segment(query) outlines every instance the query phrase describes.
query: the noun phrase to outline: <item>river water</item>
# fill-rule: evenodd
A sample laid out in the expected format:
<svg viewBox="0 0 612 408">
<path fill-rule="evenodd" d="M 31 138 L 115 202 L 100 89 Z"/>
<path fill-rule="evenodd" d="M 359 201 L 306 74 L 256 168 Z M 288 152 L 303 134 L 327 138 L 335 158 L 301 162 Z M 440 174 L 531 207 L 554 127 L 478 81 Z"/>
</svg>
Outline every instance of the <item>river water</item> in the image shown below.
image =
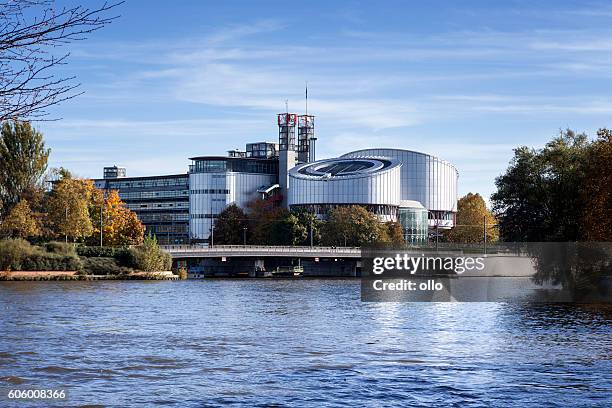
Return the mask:
<svg viewBox="0 0 612 408">
<path fill-rule="evenodd" d="M 561 407 L 612 406 L 612 308 L 599 305 L 537 305 L 493 303 L 361 303 L 359 280 L 242 280 L 166 281 L 24 282 L 0 282 L 0 389 L 62 388 L 68 390 L 68 398 L 55 406 L 164 406 L 199 407 L 232 405 L 241 406 L 475 406 L 557 406 Z M 0 407 L 24 407 L 34 404 L 26 401 L 11 401 L 0 395 Z"/>
</svg>

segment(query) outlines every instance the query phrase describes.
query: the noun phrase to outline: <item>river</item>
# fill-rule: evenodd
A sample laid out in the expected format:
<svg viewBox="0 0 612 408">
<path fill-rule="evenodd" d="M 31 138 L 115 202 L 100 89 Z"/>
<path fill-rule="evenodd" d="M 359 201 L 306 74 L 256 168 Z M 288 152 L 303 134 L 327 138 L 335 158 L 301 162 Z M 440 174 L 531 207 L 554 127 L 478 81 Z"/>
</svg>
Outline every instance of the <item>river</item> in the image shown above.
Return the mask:
<svg viewBox="0 0 612 408">
<path fill-rule="evenodd" d="M 68 400 L 57 402 L 57 406 L 97 405 L 106 407 L 155 406 L 201 407 L 229 405 L 242 406 L 464 406 L 482 407 L 505 406 L 612 406 L 612 307 L 601 305 L 540 305 L 493 303 L 361 303 L 359 280 L 243 280 L 42 282 L 0 282 L 0 389 L 64 388 L 68 391 Z M 26 407 L 31 402 L 10 400 L 0 395 L 0 407 Z"/>
</svg>

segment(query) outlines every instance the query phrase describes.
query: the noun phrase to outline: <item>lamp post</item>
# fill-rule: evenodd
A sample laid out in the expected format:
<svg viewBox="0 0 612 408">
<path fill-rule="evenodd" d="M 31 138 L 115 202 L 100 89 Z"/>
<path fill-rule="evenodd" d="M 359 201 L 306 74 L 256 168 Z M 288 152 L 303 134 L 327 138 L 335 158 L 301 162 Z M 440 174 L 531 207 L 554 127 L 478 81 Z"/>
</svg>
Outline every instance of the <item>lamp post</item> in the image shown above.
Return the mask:
<svg viewBox="0 0 612 408">
<path fill-rule="evenodd" d="M 244 246 L 248 245 L 247 244 L 246 235 L 247 229 L 247 227 L 243 227 L 243 238 Z"/>
<path fill-rule="evenodd" d="M 65 210 L 65 218 L 66 228 L 67 228 L 68 220 L 68 207 L 66 207 Z M 67 244 L 67 229 L 65 231 L 65 241 Z"/>
</svg>

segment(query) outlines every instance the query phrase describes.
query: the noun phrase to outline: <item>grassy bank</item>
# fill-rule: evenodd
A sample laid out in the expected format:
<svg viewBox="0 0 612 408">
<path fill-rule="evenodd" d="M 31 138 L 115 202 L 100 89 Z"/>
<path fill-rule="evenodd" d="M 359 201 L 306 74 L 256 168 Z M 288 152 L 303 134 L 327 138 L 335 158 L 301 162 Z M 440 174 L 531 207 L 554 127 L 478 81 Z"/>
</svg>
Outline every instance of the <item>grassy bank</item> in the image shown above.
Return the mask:
<svg viewBox="0 0 612 408">
<path fill-rule="evenodd" d="M 32 245 L 27 241 L 19 239 L 10 239 L 0 240 L 0 280 L 99 280 L 122 279 L 175 279 L 179 276 L 171 274 L 171 258 L 169 254 L 161 250 L 154 239 L 149 237 L 142 246 L 134 247 L 93 247 L 79 246 L 58 242 L 52 242 L 39 245 Z"/>
</svg>

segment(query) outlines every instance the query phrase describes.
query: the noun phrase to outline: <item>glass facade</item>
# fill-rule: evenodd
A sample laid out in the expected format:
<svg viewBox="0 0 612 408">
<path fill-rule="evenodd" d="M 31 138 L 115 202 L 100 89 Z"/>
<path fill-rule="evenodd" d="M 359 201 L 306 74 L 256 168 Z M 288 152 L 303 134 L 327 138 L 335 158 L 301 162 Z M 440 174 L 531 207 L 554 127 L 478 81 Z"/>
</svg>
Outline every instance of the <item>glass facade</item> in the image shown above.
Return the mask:
<svg viewBox="0 0 612 408">
<path fill-rule="evenodd" d="M 193 158 L 193 163 L 190 167 L 190 173 L 213 173 L 236 172 L 243 173 L 266 174 L 278 174 L 278 160 L 274 159 L 240 158 L 229 157 L 225 158 L 220 157 L 218 158 Z"/>
<path fill-rule="evenodd" d="M 160 244 L 184 244 L 189 243 L 189 181 L 188 174 L 180 174 L 176 175 L 95 180 L 96 187 L 106 190 L 117 190 L 122 200 L 126 203 L 126 207 L 135 212 L 145 227 L 145 233 L 155 235 Z"/>
<path fill-rule="evenodd" d="M 408 245 L 422 245 L 427 243 L 428 231 L 428 212 L 425 208 L 411 207 L 400 207 L 398 211 L 398 220 L 402 227 L 404 234 L 404 239 Z"/>
</svg>

